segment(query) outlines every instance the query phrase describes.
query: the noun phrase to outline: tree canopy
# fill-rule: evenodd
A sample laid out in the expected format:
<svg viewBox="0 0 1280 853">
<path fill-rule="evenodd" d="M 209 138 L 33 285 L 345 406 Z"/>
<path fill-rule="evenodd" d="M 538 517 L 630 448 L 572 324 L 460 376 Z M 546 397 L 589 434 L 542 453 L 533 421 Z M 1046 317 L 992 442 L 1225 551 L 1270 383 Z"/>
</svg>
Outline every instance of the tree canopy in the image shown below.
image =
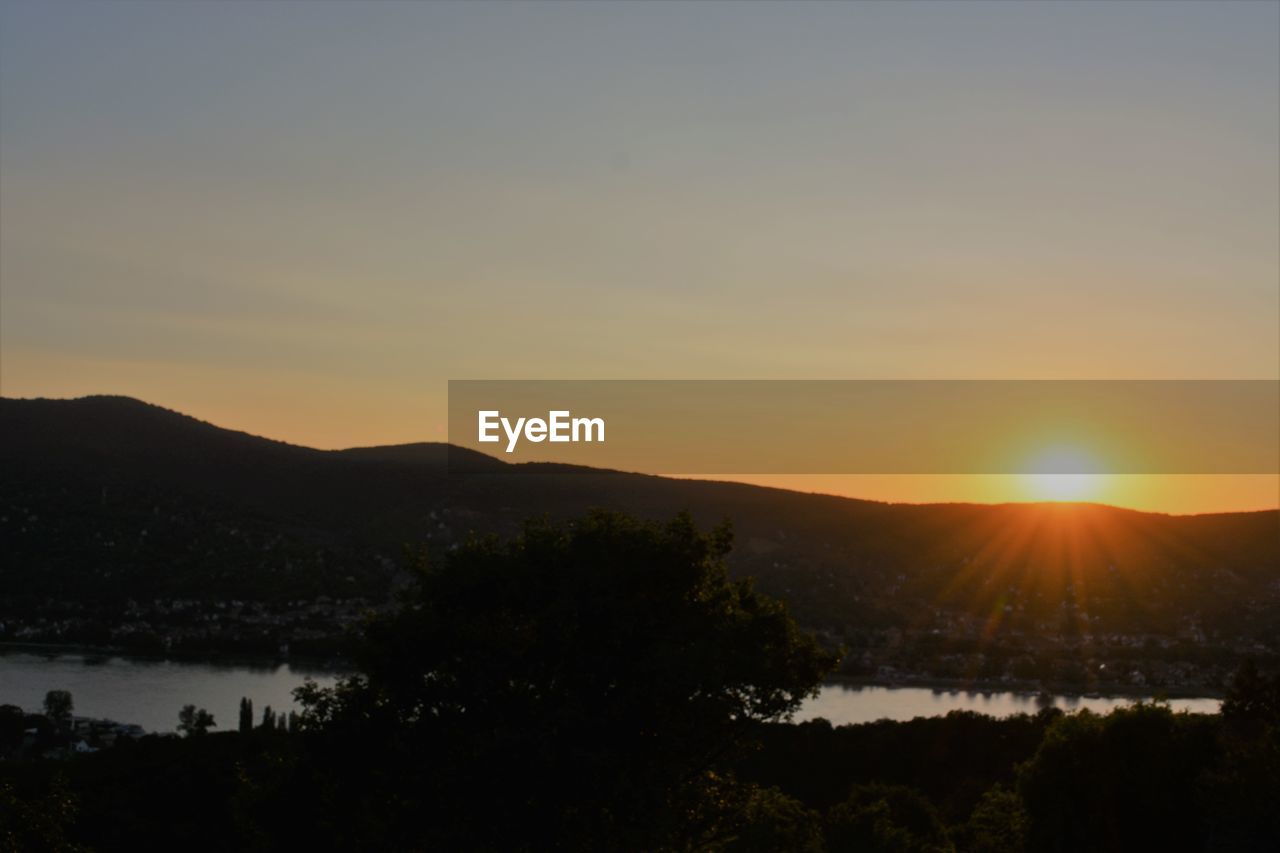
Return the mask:
<svg viewBox="0 0 1280 853">
<path fill-rule="evenodd" d="M 56 724 L 63 725 L 70 721 L 71 716 L 74 706 L 72 695 L 68 690 L 47 690 L 43 704 L 45 715 Z"/>
<path fill-rule="evenodd" d="M 475 539 L 439 565 L 422 566 L 414 589 L 395 613 L 370 624 L 361 675 L 325 691 L 310 685 L 299 692 L 308 731 L 335 736 L 335 751 L 353 740 L 378 746 L 378 775 L 390 773 L 406 801 L 431 803 L 450 819 L 430 830 L 437 842 L 515 848 L 559 845 L 575 849 L 660 848 L 679 839 L 718 831 L 726 817 L 708 808 L 708 801 L 725 800 L 715 768 L 749 740 L 756 723 L 788 717 L 819 684 L 835 657 L 799 630 L 781 603 L 754 590 L 748 580 L 730 580 L 723 562 L 733 540 L 727 524 L 703 534 L 687 514 L 657 525 L 614 513 L 595 512 L 572 524 L 531 523 L 512 541 Z M 495 822 L 490 809 L 500 802 L 504 819 Z M 393 822 L 408 815 L 382 815 Z"/>
<path fill-rule="evenodd" d="M 179 720 L 178 731 L 187 736 L 196 736 L 206 734 L 210 728 L 217 727 L 213 715 L 205 709 L 189 704 L 183 707 L 179 713 Z"/>
</svg>

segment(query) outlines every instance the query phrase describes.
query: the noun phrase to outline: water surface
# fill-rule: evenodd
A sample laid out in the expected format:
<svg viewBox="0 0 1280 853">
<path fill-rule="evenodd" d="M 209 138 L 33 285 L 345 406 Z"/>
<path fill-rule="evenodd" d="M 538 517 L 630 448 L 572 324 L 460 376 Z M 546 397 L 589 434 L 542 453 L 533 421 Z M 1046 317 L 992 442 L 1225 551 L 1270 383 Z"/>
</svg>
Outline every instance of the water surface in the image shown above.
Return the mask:
<svg viewBox="0 0 1280 853">
<path fill-rule="evenodd" d="M 880 719 L 907 720 L 917 717 L 942 716 L 953 710 L 973 711 L 996 717 L 1005 717 L 1020 713 L 1034 713 L 1049 705 L 1068 711 L 1087 709 L 1100 713 L 1150 697 L 1057 695 L 1049 697 L 1023 692 L 914 687 L 886 687 L 834 683 L 825 685 L 819 695 L 807 701 L 794 718 L 800 721 L 823 717 L 835 724 L 872 722 Z M 1213 698 L 1179 698 L 1169 700 L 1170 707 L 1177 711 L 1185 710 L 1197 713 L 1218 713 L 1221 701 Z"/>
<path fill-rule="evenodd" d="M 0 650 L 0 702 L 38 710 L 48 689 L 71 690 L 77 715 L 112 719 L 119 722 L 136 723 L 153 732 L 173 732 L 182 705 L 193 704 L 211 711 L 220 731 L 237 726 L 240 697 L 251 698 L 258 719 L 266 705 L 278 712 L 296 709 L 290 692 L 307 678 L 328 687 L 341 675 L 333 670 L 293 663 L 218 662 L 150 659 L 79 653 L 41 653 L 22 650 Z M 1034 713 L 1048 703 L 1068 711 L 1084 708 L 1099 712 L 1136 701 L 1135 697 L 1054 696 L 1050 702 L 1031 693 L 849 685 L 826 684 L 818 696 L 807 701 L 795 717 L 800 721 L 823 717 L 835 724 L 861 723 L 882 719 L 907 720 L 920 716 L 939 716 L 954 710 L 969 710 L 1000 717 L 1021 713 Z M 1218 712 L 1220 700 L 1205 698 L 1171 699 L 1173 709 L 1209 713 Z"/>
<path fill-rule="evenodd" d="M 296 709 L 290 692 L 308 677 L 323 685 L 332 685 L 339 675 L 332 671 L 294 664 L 166 660 L 73 653 L 44 654 L 21 651 L 0 651 L 0 703 L 15 704 L 27 710 L 38 710 L 48 689 L 67 689 L 73 694 L 74 714 L 138 724 L 151 733 L 176 730 L 180 708 L 189 703 L 212 712 L 218 731 L 237 727 L 240 697 L 250 697 L 259 720 L 266 705 L 278 712 Z"/>
</svg>

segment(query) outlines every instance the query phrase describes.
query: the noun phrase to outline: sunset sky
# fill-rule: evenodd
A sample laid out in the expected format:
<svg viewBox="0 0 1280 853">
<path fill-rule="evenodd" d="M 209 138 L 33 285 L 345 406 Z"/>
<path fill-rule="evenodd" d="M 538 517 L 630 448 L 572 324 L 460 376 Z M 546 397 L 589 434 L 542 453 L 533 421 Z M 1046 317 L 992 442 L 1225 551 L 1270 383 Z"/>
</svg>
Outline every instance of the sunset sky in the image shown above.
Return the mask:
<svg viewBox="0 0 1280 853">
<path fill-rule="evenodd" d="M 122 393 L 242 430 L 321 448 L 444 439 L 448 378 L 889 378 L 1280 379 L 1280 4 L 1268 2 L 673 4 L 2 3 L 0 7 L 0 394 L 16 397 Z M 1017 500 L 1074 497 L 1179 513 L 1278 505 L 1280 477 L 1113 478 L 1078 489 L 1020 478 L 920 477 L 769 477 L 756 480 L 888 500 Z"/>
</svg>

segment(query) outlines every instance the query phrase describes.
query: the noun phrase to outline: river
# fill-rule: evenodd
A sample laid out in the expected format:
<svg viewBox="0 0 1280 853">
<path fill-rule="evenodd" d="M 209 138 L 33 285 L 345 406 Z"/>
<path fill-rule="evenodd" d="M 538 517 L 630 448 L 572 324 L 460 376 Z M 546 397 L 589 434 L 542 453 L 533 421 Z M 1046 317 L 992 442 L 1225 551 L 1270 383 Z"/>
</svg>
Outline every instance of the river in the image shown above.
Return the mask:
<svg viewBox="0 0 1280 853">
<path fill-rule="evenodd" d="M 266 705 L 278 712 L 295 708 L 290 692 L 307 678 L 328 686 L 340 676 L 335 671 L 293 663 L 267 664 L 150 659 L 77 652 L 38 652 L 10 649 L 0 651 L 0 704 L 15 704 L 29 711 L 38 710 L 48 689 L 64 689 L 72 692 L 75 714 L 138 724 L 150 732 L 173 732 L 180 708 L 187 703 L 208 709 L 221 730 L 237 725 L 240 697 L 250 697 L 259 718 Z M 987 691 L 850 685 L 836 683 L 824 685 L 819 695 L 807 701 L 796 715 L 798 721 L 822 717 L 837 725 L 886 719 L 908 720 L 918 716 L 939 716 L 954 710 L 970 710 L 998 717 L 1039 710 L 1045 701 L 1032 694 L 1001 690 Z M 1136 701 L 1136 697 L 1054 696 L 1051 703 L 1067 711 L 1086 708 L 1101 712 Z M 1220 707 L 1217 698 L 1180 698 L 1169 702 L 1174 709 L 1213 714 Z"/>
</svg>

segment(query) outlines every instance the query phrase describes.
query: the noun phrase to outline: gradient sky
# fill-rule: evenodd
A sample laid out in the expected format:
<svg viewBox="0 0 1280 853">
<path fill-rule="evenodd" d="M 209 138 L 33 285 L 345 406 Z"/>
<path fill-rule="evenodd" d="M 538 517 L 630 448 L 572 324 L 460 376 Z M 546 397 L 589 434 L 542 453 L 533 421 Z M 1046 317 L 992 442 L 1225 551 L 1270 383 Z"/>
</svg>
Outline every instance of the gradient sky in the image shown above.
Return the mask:
<svg viewBox="0 0 1280 853">
<path fill-rule="evenodd" d="M 1280 356 L 1280 3 L 1257 2 L 790 4 L 0 3 L 0 392 L 9 397 L 126 393 L 235 428 L 318 447 L 442 439 L 447 378 L 1278 378 Z M 1276 505 L 1275 479 L 1236 485 L 1234 506 Z M 941 495 L 918 484 L 868 495 L 922 500 Z"/>
</svg>

